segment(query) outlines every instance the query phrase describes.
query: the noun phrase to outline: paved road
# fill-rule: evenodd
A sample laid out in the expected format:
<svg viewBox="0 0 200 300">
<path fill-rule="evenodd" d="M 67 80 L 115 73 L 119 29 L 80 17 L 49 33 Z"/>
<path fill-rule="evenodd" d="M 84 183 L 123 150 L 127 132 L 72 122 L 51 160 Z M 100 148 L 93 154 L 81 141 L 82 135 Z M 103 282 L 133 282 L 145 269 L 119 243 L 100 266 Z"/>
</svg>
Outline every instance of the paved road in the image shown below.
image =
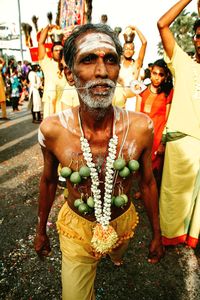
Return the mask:
<svg viewBox="0 0 200 300">
<path fill-rule="evenodd" d="M 7 107 L 7 115 L 10 120 L 4 120 L 0 119 L 0 151 L 1 155 L 0 158 L 0 162 L 8 159 L 12 157 L 14 151 L 15 153 L 19 153 L 28 146 L 29 147 L 37 142 L 37 135 L 38 125 L 32 123 L 32 117 L 30 111 L 27 110 L 27 101 L 20 108 L 20 112 L 14 112 L 10 106 Z"/>
<path fill-rule="evenodd" d="M 26 102 L 20 112 L 14 113 L 8 106 L 8 113 L 9 121 L 0 121 L 0 212 L 0 299 L 5 300 L 59 300 L 61 294 L 60 271 L 60 256 L 59 245 L 55 225 L 56 217 L 63 201 L 60 190 L 51 213 L 48 224 L 48 231 L 50 238 L 53 252 L 51 256 L 43 261 L 39 260 L 33 248 L 33 241 L 35 233 L 35 227 L 37 220 L 37 204 L 39 180 L 42 168 L 42 156 L 37 141 L 37 133 L 38 125 L 32 123 L 31 113 L 26 110 Z M 124 259 L 124 263 L 120 268 L 114 267 L 112 263 L 106 258 L 99 264 L 95 286 L 97 300 L 196 300 L 200 300 L 200 246 L 195 250 L 181 246 L 168 248 L 164 259 L 158 264 L 153 266 L 147 263 L 148 246 L 151 236 L 150 226 L 142 202 L 138 200 L 135 204 L 140 217 L 140 221 L 134 237 Z"/>
</svg>

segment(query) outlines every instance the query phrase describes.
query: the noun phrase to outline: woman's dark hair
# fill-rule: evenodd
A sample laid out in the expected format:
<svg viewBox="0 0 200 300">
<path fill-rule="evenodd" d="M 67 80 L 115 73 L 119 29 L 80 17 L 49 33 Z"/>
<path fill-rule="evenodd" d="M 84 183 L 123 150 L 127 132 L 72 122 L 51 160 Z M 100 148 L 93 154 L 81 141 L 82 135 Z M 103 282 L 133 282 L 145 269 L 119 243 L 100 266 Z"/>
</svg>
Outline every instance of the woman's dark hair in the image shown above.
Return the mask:
<svg viewBox="0 0 200 300">
<path fill-rule="evenodd" d="M 163 69 L 164 73 L 165 73 L 166 77 L 165 81 L 161 84 L 158 90 L 158 93 L 162 93 L 162 92 L 167 96 L 168 96 L 170 92 L 173 87 L 173 79 L 172 74 L 164 60 L 165 59 L 158 59 L 160 60 L 156 60 L 152 65 L 152 71 L 154 67 L 157 66 Z"/>
<path fill-rule="evenodd" d="M 117 53 L 119 57 L 119 61 L 120 63 L 120 58 L 122 54 L 122 47 L 120 42 L 114 31 L 107 25 L 103 24 L 93 24 L 89 23 L 79 26 L 75 27 L 71 34 L 70 35 L 66 40 L 64 46 L 64 57 L 66 65 L 71 69 L 73 68 L 74 60 L 75 55 L 77 50 L 76 45 L 76 39 L 80 36 L 86 32 L 90 32 L 103 33 L 111 37 L 115 45 Z"/>
<path fill-rule="evenodd" d="M 198 19 L 194 22 L 193 29 L 194 33 L 196 33 L 197 28 L 200 27 L 200 19 Z"/>
</svg>

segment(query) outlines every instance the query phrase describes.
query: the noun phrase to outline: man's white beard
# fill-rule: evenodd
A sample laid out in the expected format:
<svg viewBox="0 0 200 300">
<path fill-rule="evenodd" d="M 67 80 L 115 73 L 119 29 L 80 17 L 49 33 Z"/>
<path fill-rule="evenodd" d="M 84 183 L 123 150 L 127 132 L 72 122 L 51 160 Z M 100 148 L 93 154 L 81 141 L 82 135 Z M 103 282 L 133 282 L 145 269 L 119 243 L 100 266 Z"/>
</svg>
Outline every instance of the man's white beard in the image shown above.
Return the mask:
<svg viewBox="0 0 200 300">
<path fill-rule="evenodd" d="M 84 85 L 82 85 L 79 79 L 75 76 L 74 77 L 75 85 L 77 89 L 78 94 L 80 95 L 81 99 L 88 107 L 96 109 L 97 108 L 105 108 L 109 107 L 112 103 L 112 101 L 115 89 L 115 83 L 112 81 L 108 79 L 102 79 L 92 80 L 88 82 Z M 90 89 L 93 85 L 94 86 L 100 84 L 106 84 L 111 87 L 112 87 L 109 92 L 109 94 L 107 91 L 103 93 L 103 92 L 96 95 L 95 96 L 90 94 Z"/>
</svg>

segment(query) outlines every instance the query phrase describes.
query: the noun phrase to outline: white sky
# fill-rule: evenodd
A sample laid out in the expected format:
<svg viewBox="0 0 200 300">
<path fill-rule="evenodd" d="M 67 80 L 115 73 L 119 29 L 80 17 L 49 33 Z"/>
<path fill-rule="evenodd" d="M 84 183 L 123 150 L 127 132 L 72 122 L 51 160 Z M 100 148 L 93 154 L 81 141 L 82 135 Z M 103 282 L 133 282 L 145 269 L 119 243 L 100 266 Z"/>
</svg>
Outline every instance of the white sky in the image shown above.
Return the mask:
<svg viewBox="0 0 200 300">
<path fill-rule="evenodd" d="M 160 40 L 156 24 L 159 17 L 165 13 L 171 6 L 177 2 L 177 0 L 104 0 L 93 0 L 93 8 L 92 21 L 95 23 L 99 22 L 102 14 L 107 14 L 108 18 L 108 24 L 113 28 L 117 26 L 124 28 L 129 25 L 135 25 L 140 29 L 147 39 L 148 44 L 144 63 L 144 67 L 146 67 L 148 63 L 157 59 L 157 45 Z M 53 14 L 53 19 L 55 22 L 58 0 L 20 0 L 21 14 L 21 21 L 33 25 L 31 19 L 34 14 L 39 18 L 38 22 L 39 28 L 44 27 L 47 23 L 47 14 L 50 10 Z M 18 23 L 18 0 L 0 0 L 0 23 L 5 21 Z M 187 7 L 187 11 L 197 11 L 197 0 L 193 0 Z M 140 43 L 135 39 L 136 48 L 136 53 Z"/>
</svg>

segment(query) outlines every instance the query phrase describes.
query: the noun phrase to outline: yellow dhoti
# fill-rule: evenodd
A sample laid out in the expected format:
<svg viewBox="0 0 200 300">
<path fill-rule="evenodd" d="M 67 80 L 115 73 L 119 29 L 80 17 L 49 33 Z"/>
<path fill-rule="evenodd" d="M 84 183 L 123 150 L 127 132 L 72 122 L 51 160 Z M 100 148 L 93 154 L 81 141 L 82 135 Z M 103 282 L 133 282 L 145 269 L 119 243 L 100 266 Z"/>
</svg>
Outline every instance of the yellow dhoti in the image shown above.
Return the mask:
<svg viewBox="0 0 200 300">
<path fill-rule="evenodd" d="M 73 211 L 70 208 L 67 203 L 65 203 L 59 213 L 57 224 L 60 240 L 60 245 L 62 253 L 62 292 L 63 300 L 91 300 L 95 299 L 94 292 L 94 280 L 95 280 L 97 264 L 102 255 L 95 252 L 91 245 L 91 241 L 93 233 L 93 229 L 96 224 L 95 222 L 91 222 L 78 215 Z M 128 245 L 128 241 L 134 234 L 134 229 L 138 222 L 138 217 L 133 204 L 131 204 L 130 208 L 122 215 L 109 223 L 114 228 L 118 235 L 118 240 L 113 249 L 108 254 L 112 261 L 119 261 L 122 257 Z"/>
<path fill-rule="evenodd" d="M 200 228 L 200 214 L 199 216 L 200 208 L 200 141 L 190 136 L 185 137 L 174 141 L 167 142 L 162 182 L 160 200 L 160 218 L 163 241 L 164 245 L 175 245 L 181 243 L 186 243 L 192 247 L 196 247 L 199 238 Z"/>
</svg>

